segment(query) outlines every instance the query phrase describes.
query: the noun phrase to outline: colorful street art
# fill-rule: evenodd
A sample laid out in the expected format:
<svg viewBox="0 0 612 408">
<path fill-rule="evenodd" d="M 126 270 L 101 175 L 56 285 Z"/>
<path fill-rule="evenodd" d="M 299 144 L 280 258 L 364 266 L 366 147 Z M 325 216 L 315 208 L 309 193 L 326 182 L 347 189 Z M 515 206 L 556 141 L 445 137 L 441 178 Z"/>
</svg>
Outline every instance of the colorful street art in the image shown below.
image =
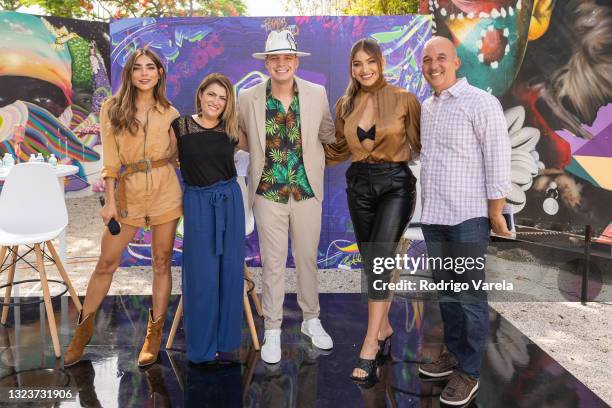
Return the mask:
<svg viewBox="0 0 612 408">
<path fill-rule="evenodd" d="M 603 1 L 501 0 L 482 2 L 469 2 L 457 0 L 421 0 L 421 12 L 433 14 L 434 22 L 433 33 L 452 39 L 457 46 L 462 65 L 459 75 L 466 76 L 471 83 L 490 92 L 499 98 L 506 111 L 513 149 L 512 164 L 513 189 L 508 198 L 513 205 L 518 224 L 583 233 L 585 224 L 590 224 L 600 233 L 612 236 L 612 22 L 612 3 Z"/>
<path fill-rule="evenodd" d="M 0 10 L 0 99 L 0 153 L 10 152 L 21 161 L 27 161 L 31 153 L 41 153 L 46 157 L 53 153 L 63 162 L 79 166 L 79 171 L 66 187 L 67 191 L 89 193 L 90 187 L 99 177 L 100 166 L 98 114 L 101 103 L 110 93 L 110 84 L 108 75 L 109 59 L 109 45 L 108 24 L 51 17 L 42 17 Z M 16 126 L 25 126 L 25 136 L 22 142 L 14 139 Z"/>
<path fill-rule="evenodd" d="M 390 82 L 410 90 L 422 100 L 429 95 L 429 88 L 419 70 L 420 53 L 423 44 L 431 35 L 431 18 L 420 16 L 389 16 L 385 17 L 293 17 L 271 18 L 205 18 L 125 19 L 110 23 L 112 43 L 111 62 L 112 85 L 118 87 L 121 70 L 130 52 L 135 48 L 147 45 L 153 48 L 162 58 L 167 66 L 168 78 L 167 92 L 175 107 L 184 115 L 193 112 L 193 93 L 204 76 L 211 72 L 222 72 L 232 80 L 238 92 L 265 80 L 266 72 L 262 62 L 251 57 L 251 53 L 262 51 L 269 30 L 288 28 L 295 34 L 299 49 L 310 52 L 312 56 L 301 58 L 298 75 L 305 79 L 324 85 L 332 108 L 345 89 L 349 74 L 348 61 L 351 44 L 358 39 L 367 36 L 377 39 L 382 46 L 387 63 L 385 74 Z M 344 174 L 348 164 L 327 170 L 322 232 L 318 263 L 320 269 L 339 266 L 347 268 L 356 267 L 360 262 L 346 203 Z M 151 256 L 147 231 L 139 235 L 144 245 L 131 245 L 123 260 L 123 265 L 147 263 Z M 256 233 L 248 237 L 247 261 L 251 266 L 260 264 Z M 180 257 L 181 244 L 178 238 L 175 250 L 175 265 Z M 294 265 L 291 258 L 288 264 Z"/>
</svg>

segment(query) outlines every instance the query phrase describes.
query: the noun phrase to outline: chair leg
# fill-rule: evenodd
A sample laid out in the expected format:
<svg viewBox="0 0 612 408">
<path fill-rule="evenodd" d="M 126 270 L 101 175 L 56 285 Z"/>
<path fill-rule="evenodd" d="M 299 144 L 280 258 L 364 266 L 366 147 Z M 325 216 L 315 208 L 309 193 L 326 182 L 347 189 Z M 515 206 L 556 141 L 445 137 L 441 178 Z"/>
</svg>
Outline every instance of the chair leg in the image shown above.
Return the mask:
<svg viewBox="0 0 612 408">
<path fill-rule="evenodd" d="M 254 349 L 258 351 L 260 350 L 260 347 L 257 333 L 254 322 L 252 311 L 250 305 L 246 288 L 246 284 L 245 282 L 244 291 L 243 301 L 244 307 L 244 312 L 246 317 L 250 332 L 253 344 Z"/>
<path fill-rule="evenodd" d="M 255 288 L 255 286 L 253 286 L 253 288 L 251 292 L 250 291 L 251 295 L 256 311 L 256 312 L 259 317 L 263 317 L 263 313 L 261 304 Z M 245 262 L 244 265 L 244 276 L 248 279 L 252 281 L 252 275 Z"/>
<path fill-rule="evenodd" d="M 170 332 L 167 341 L 166 345 L 166 349 L 172 349 L 173 343 L 181 318 L 183 314 L 183 296 L 181 296 L 174 317 Z"/>
<path fill-rule="evenodd" d="M 76 292 L 58 254 L 55 249 L 51 241 L 49 239 L 46 243 L 53 258 L 57 268 L 63 280 L 66 284 L 68 286 L 68 290 L 72 300 L 76 307 L 77 311 L 82 311 L 82 305 Z"/>
<path fill-rule="evenodd" d="M 41 284 L 47 317 L 55 354 L 56 358 L 61 358 L 61 349 L 53 310 L 48 283 L 44 267 L 44 262 L 40 244 L 35 244 L 35 249 Z"/>
<path fill-rule="evenodd" d="M 400 239 L 399 246 L 399 254 L 403 255 L 404 254 L 405 254 L 410 246 L 411 240 L 410 240 L 403 237 Z"/>
<path fill-rule="evenodd" d="M 11 265 L 8 272 L 7 281 L 7 287 L 5 288 L 4 305 L 2 308 L 2 314 L 0 322 L 2 325 L 6 324 L 8 318 L 9 308 L 6 304 L 9 303 L 12 291 L 12 286 L 14 279 L 16 265 L 16 261 L 18 250 L 18 246 L 13 246 L 12 249 L 13 253 L 12 256 Z M 0 260 L 3 260 L 7 249 L 7 247 L 2 247 L 2 250 L 0 250 Z"/>
<path fill-rule="evenodd" d="M 6 246 L 0 246 L 0 268 L 3 266 L 4 258 L 8 249 L 8 247 Z"/>
<path fill-rule="evenodd" d="M 245 371 L 243 375 L 243 383 L 242 387 L 243 393 L 242 400 L 244 405 L 246 405 L 246 400 L 248 395 L 248 391 L 253 378 L 253 377 L 257 363 L 257 351 L 253 348 L 249 348 L 247 356 L 245 360 Z"/>
</svg>

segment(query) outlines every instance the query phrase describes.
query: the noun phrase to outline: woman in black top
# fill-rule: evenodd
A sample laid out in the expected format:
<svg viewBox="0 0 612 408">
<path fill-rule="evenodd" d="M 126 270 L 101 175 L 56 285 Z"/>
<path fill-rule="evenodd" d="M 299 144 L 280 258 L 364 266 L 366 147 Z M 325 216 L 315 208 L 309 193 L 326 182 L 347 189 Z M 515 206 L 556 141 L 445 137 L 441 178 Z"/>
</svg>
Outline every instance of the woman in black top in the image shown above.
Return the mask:
<svg viewBox="0 0 612 408">
<path fill-rule="evenodd" d="M 237 182 L 233 155 L 236 148 L 246 149 L 246 138 L 238 132 L 233 86 L 228 78 L 220 74 L 214 73 L 207 76 L 198 87 L 195 98 L 196 114 L 177 118 L 172 124 L 172 130 L 177 139 L 180 167 L 184 183 L 184 194 L 183 198 L 184 218 L 182 285 L 184 307 L 184 325 L 187 342 L 187 353 L 189 361 L 199 363 L 214 360 L 220 351 L 231 351 L 239 347 L 241 342 L 244 246 L 245 225 L 243 199 Z"/>
</svg>

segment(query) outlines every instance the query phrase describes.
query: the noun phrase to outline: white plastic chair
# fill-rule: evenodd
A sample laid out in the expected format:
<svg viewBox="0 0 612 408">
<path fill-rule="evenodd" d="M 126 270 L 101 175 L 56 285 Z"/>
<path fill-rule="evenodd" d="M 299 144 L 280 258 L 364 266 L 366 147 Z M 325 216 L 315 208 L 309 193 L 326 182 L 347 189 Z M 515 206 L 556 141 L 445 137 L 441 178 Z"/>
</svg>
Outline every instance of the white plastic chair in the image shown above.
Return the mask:
<svg viewBox="0 0 612 408">
<path fill-rule="evenodd" d="M 238 150 L 235 155 L 235 159 L 237 174 L 237 179 L 243 198 L 245 217 L 245 238 L 249 236 L 255 230 L 255 221 L 252 206 L 249 206 L 248 199 L 248 192 L 246 184 L 246 177 L 248 173 L 248 168 L 250 156 L 249 153 Z M 263 317 L 263 312 L 262 307 L 253 283 L 253 287 L 250 292 L 257 313 L 259 317 Z M 244 275 L 249 282 L 253 282 L 252 275 L 245 262 L 244 265 Z"/>
<path fill-rule="evenodd" d="M 245 178 L 243 175 L 238 175 L 237 181 L 240 187 L 244 199 L 245 217 L 245 239 L 255 230 L 255 224 L 252 206 L 248 206 L 248 196 Z M 258 317 L 263 317 L 263 310 L 254 285 L 254 283 L 250 292 Z M 252 275 L 245 262 L 244 265 L 244 272 L 245 278 L 251 282 L 253 282 L 252 276 Z"/>
<path fill-rule="evenodd" d="M 46 257 L 54 262 L 65 284 L 76 307 L 80 311 L 82 307 L 76 292 L 54 247 L 51 240 L 59 236 L 68 223 L 68 216 L 64 198 L 53 167 L 43 163 L 23 163 L 14 166 L 10 171 L 0 195 L 0 261 L 4 266 L 7 250 L 12 254 L 11 263 L 5 269 L 9 270 L 6 283 L 1 323 L 6 325 L 11 294 L 14 281 L 16 262 L 24 257 L 18 255 L 19 246 L 27 246 L 28 252 L 35 251 L 37 260 L 37 270 L 39 274 L 50 332 L 56 357 L 61 357 L 61 351 L 44 263 L 44 247 L 48 248 L 52 258 Z"/>
<path fill-rule="evenodd" d="M 246 184 L 246 178 L 248 174 L 248 168 L 250 156 L 248 152 L 239 150 L 235 154 L 234 158 L 237 174 L 237 181 L 240 187 L 243 197 L 245 217 L 245 236 L 250 235 L 254 230 L 255 224 L 252 206 L 248 206 L 248 196 Z"/>
<path fill-rule="evenodd" d="M 248 196 L 245 179 L 248 167 L 249 154 L 239 150 L 235 155 L 235 160 L 237 172 L 237 180 L 243 197 L 245 217 L 245 238 L 254 231 L 254 216 L 251 208 L 248 204 Z M 260 349 L 257 333 L 255 326 L 252 312 L 248 298 L 247 282 L 245 282 L 243 301 L 244 311 L 251 335 L 255 351 Z M 173 321 L 166 345 L 166 349 L 171 349 L 183 312 L 183 299 L 181 295 L 173 320 Z M 263 317 L 262 307 L 254 287 L 250 291 L 258 316 Z M 244 276 L 247 281 L 253 282 L 251 272 L 244 262 Z"/>
</svg>

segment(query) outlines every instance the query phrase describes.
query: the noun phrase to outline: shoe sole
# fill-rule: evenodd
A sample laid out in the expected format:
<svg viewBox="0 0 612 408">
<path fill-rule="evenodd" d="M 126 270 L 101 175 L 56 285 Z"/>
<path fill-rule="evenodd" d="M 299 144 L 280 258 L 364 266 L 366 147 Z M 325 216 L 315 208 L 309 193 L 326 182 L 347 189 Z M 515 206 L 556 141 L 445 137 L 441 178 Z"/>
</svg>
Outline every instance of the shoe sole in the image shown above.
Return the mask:
<svg viewBox="0 0 612 408">
<path fill-rule="evenodd" d="M 159 352 L 155 360 L 149 363 L 143 364 L 141 364 L 137 359 L 137 366 L 140 368 L 144 368 L 152 365 L 158 362 L 159 362 Z"/>
<path fill-rule="evenodd" d="M 263 362 L 267 364 L 272 365 L 278 364 L 281 360 L 283 358 L 279 358 L 276 362 L 266 361 L 263 357 L 261 358 Z"/>
<path fill-rule="evenodd" d="M 472 399 L 479 388 L 479 382 L 477 382 L 475 387 L 472 390 L 466 399 L 459 401 L 448 401 L 443 398 L 441 394 L 440 398 L 440 402 L 450 406 L 462 406 L 466 404 Z"/>
<path fill-rule="evenodd" d="M 79 363 L 82 359 L 82 358 L 72 363 L 68 364 L 64 363 L 64 368 L 68 368 L 73 366 Z"/>
<path fill-rule="evenodd" d="M 419 373 L 420 373 L 429 377 L 435 378 L 439 378 L 446 377 L 450 375 L 455 371 L 453 370 L 446 371 L 439 373 L 435 373 L 424 370 L 420 367 L 419 368 Z"/>
<path fill-rule="evenodd" d="M 316 345 L 313 340 L 312 336 L 311 336 L 302 329 L 304 328 L 301 328 L 301 333 L 310 339 L 311 342 L 313 346 L 317 347 L 320 350 L 326 351 L 330 351 L 333 350 L 333 344 L 331 348 L 323 348 Z"/>
<path fill-rule="evenodd" d="M 349 379 L 358 384 L 361 385 L 372 383 L 373 384 L 378 383 L 379 380 L 374 376 L 364 377 L 359 377 L 349 376 Z"/>
</svg>

